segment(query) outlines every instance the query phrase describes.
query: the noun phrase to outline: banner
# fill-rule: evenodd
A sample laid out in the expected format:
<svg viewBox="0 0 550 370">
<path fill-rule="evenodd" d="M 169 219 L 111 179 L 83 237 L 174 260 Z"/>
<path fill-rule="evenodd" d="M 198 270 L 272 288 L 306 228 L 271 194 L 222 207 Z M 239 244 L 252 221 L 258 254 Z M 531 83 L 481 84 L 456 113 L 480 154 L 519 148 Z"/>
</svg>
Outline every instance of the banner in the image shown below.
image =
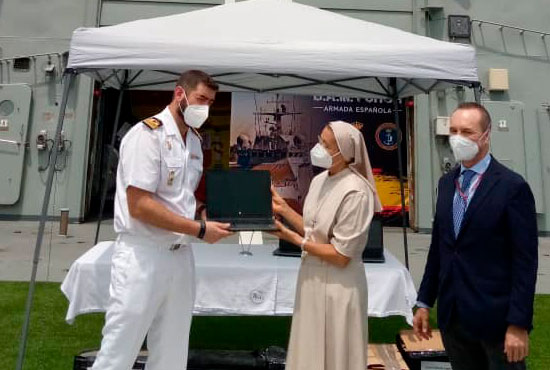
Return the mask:
<svg viewBox="0 0 550 370">
<path fill-rule="evenodd" d="M 311 166 L 309 152 L 316 143 L 323 127 L 329 122 L 335 120 L 343 120 L 352 124 L 363 133 L 373 169 L 377 188 L 383 205 L 382 216 L 389 217 L 401 211 L 401 202 L 398 175 L 397 145 L 402 145 L 403 174 L 407 174 L 407 149 L 406 138 L 400 140 L 394 120 L 393 105 L 391 99 L 374 99 L 321 96 L 300 96 L 273 94 L 232 93 L 230 145 L 230 166 L 254 169 L 263 169 L 271 171 L 273 181 L 279 193 L 300 213 L 312 178 L 320 170 Z M 405 115 L 400 101 L 400 116 L 401 128 L 404 133 Z M 408 205 L 408 193 L 406 199 Z"/>
</svg>

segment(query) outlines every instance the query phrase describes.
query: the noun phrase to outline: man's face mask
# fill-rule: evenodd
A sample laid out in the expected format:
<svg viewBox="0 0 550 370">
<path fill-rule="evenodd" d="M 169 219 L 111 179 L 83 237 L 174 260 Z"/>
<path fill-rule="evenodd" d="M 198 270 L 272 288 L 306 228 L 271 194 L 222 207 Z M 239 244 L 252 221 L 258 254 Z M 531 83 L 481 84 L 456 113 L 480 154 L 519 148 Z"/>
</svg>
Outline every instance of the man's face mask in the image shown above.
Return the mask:
<svg viewBox="0 0 550 370">
<path fill-rule="evenodd" d="M 488 128 L 480 137 L 477 141 L 464 137 L 465 136 L 455 134 L 450 136 L 449 141 L 452 151 L 454 156 L 457 161 L 468 161 L 474 158 L 478 154 L 479 150 L 479 143 L 489 132 L 490 128 Z"/>
<path fill-rule="evenodd" d="M 177 104 L 183 117 L 184 121 L 187 125 L 196 129 L 199 129 L 204 123 L 207 120 L 209 112 L 209 106 L 207 105 L 189 104 L 186 94 L 184 89 L 184 97 L 186 101 L 187 105 L 185 109 L 186 110 L 182 110 L 181 103 Z"/>
</svg>

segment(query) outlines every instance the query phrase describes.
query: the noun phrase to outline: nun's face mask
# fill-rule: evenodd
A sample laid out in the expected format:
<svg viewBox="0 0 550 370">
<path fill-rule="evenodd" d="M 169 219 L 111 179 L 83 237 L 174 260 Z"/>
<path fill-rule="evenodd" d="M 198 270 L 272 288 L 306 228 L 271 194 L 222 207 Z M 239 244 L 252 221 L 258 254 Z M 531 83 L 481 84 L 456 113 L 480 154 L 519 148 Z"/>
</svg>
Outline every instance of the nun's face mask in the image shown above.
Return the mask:
<svg viewBox="0 0 550 370">
<path fill-rule="evenodd" d="M 319 142 L 312 148 L 310 152 L 311 160 L 312 165 L 323 168 L 328 169 L 332 167 L 333 163 L 333 158 L 341 153 L 338 149 L 335 153 L 331 154 L 327 148 L 327 144 L 320 135 L 318 138 Z"/>
<path fill-rule="evenodd" d="M 323 168 L 328 169 L 333 166 L 333 157 L 337 156 L 340 153 L 338 152 L 332 155 L 319 143 L 317 143 L 310 152 L 311 160 L 312 165 Z"/>
</svg>

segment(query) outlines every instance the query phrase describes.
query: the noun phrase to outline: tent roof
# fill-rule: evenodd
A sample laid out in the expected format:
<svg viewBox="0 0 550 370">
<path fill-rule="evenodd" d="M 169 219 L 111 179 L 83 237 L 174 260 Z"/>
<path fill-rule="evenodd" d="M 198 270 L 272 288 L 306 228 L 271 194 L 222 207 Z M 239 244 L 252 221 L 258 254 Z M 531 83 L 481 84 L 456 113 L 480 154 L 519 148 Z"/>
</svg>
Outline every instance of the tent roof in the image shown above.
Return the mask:
<svg viewBox="0 0 550 370">
<path fill-rule="evenodd" d="M 170 16 L 139 20 L 102 28 L 80 28 L 75 31 L 71 41 L 68 68 L 90 73 L 112 85 L 119 85 L 123 82 L 122 71 L 114 75 L 112 71 L 130 70 L 128 81 L 135 87 L 148 87 L 150 83 L 160 83 L 170 81 L 169 88 L 173 87 L 173 81 L 180 72 L 189 69 L 201 69 L 214 75 L 225 91 L 282 91 L 296 93 L 354 94 L 371 92 L 387 96 L 387 78 L 394 77 L 399 79 L 400 96 L 428 91 L 438 81 L 462 81 L 467 83 L 478 81 L 474 48 L 468 45 L 445 42 L 285 0 L 248 0 Z"/>
</svg>

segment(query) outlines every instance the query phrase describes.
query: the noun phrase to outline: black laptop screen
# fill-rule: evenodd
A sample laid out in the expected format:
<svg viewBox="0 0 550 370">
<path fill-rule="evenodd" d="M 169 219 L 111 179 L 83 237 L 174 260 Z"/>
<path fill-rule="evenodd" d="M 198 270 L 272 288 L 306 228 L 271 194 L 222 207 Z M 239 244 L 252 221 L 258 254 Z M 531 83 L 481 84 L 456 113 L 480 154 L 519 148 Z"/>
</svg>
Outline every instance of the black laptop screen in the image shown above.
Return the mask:
<svg viewBox="0 0 550 370">
<path fill-rule="evenodd" d="M 272 218 L 271 190 L 270 192 L 271 181 L 269 171 L 239 170 L 211 170 L 206 173 L 206 188 L 207 212 L 208 218 L 215 219 L 263 218 L 268 219 Z"/>
</svg>

